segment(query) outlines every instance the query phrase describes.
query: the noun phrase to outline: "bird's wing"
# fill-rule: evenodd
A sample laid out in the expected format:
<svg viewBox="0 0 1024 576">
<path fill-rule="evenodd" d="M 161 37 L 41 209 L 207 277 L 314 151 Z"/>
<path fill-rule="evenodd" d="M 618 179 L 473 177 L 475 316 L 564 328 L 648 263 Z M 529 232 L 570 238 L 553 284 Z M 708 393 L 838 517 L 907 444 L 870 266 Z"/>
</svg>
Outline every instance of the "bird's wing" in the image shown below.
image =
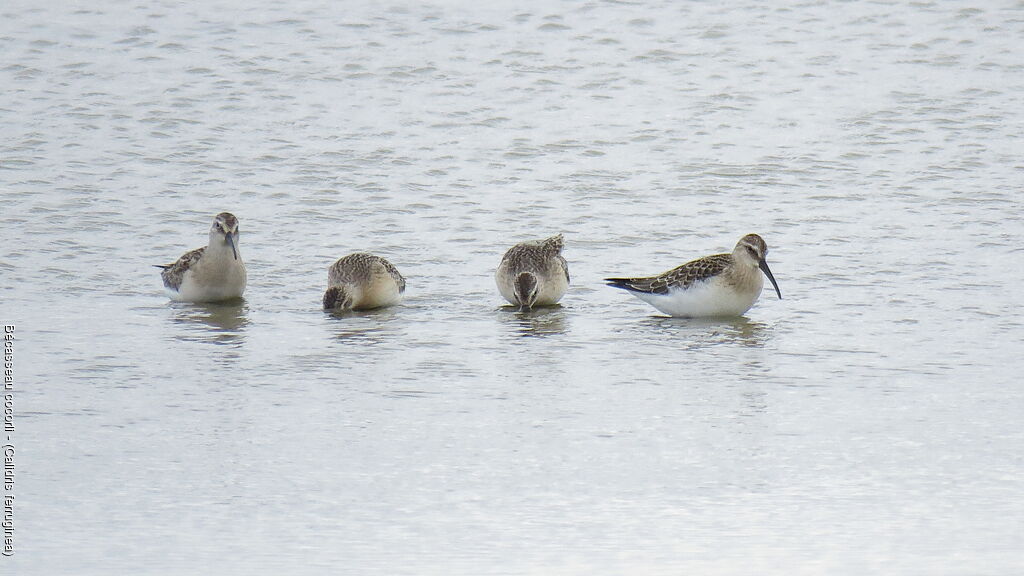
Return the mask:
<svg viewBox="0 0 1024 576">
<path fill-rule="evenodd" d="M 387 273 L 391 276 L 398 286 L 399 290 L 399 293 L 404 293 L 406 282 L 403 276 L 399 272 L 396 267 L 387 260 L 383 258 L 379 258 L 379 262 L 384 268 Z"/>
<path fill-rule="evenodd" d="M 192 250 L 186 253 L 173 263 L 168 265 L 159 265 L 163 270 L 161 276 L 165 286 L 173 290 L 177 291 L 182 283 L 184 275 L 191 267 L 201 259 L 205 251 L 205 247 Z"/>
<path fill-rule="evenodd" d="M 637 292 L 660 294 L 666 294 L 673 288 L 686 288 L 698 281 L 707 279 L 720 273 L 731 264 L 731 254 L 718 254 L 691 261 L 657 276 L 637 278 L 609 278 L 605 279 L 611 286 Z"/>
</svg>

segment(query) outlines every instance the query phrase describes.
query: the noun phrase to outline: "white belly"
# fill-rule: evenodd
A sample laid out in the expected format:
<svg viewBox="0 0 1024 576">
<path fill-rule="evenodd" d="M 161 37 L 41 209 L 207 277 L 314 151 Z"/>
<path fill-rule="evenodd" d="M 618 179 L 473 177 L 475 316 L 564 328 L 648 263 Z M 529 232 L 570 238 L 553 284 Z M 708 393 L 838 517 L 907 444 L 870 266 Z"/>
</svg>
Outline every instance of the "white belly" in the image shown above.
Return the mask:
<svg viewBox="0 0 1024 576">
<path fill-rule="evenodd" d="M 359 310 L 385 307 L 395 305 L 401 302 L 403 295 L 398 285 L 390 276 L 375 278 L 364 290 L 361 286 L 351 285 L 346 287 L 353 295 L 353 309 Z"/>
<path fill-rule="evenodd" d="M 200 282 L 191 270 L 186 273 L 177 291 L 167 289 L 168 295 L 172 300 L 186 302 L 214 302 L 230 300 L 239 298 L 243 295 L 246 284 L 246 276 L 244 268 L 238 267 L 233 267 L 221 274 L 205 276 Z"/>
<path fill-rule="evenodd" d="M 547 281 L 542 284 L 536 303 L 539 306 L 547 306 L 556 304 L 564 295 L 568 288 L 568 283 L 564 275 L 560 272 L 551 276 Z"/>
<path fill-rule="evenodd" d="M 558 303 L 567 291 L 569 286 L 568 280 L 558 264 L 553 264 L 553 268 L 559 266 L 540 280 L 539 290 L 535 304 L 537 306 L 549 306 Z M 519 304 L 516 297 L 513 282 L 514 275 L 503 262 L 495 274 L 495 279 L 499 292 L 510 304 L 518 306 Z"/>
<path fill-rule="evenodd" d="M 763 282 L 753 286 L 748 290 L 741 291 L 713 279 L 709 281 L 695 283 L 686 289 L 672 289 L 666 294 L 652 294 L 636 292 L 631 293 L 650 304 L 663 313 L 677 317 L 697 317 L 740 316 L 750 309 L 760 294 Z"/>
</svg>

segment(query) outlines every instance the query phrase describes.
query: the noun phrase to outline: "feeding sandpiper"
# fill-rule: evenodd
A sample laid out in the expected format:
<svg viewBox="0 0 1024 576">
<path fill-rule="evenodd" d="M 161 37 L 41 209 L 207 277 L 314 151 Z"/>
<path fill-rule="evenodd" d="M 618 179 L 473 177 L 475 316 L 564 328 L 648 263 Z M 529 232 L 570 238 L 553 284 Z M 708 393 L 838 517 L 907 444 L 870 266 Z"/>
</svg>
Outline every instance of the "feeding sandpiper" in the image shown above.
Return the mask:
<svg viewBox="0 0 1024 576">
<path fill-rule="evenodd" d="M 338 259 L 328 270 L 328 287 L 323 298 L 323 308 L 327 310 L 364 310 L 394 305 L 401 301 L 406 285 L 405 280 L 394 266 L 383 258 L 365 253 L 355 253 Z"/>
<path fill-rule="evenodd" d="M 509 302 L 523 309 L 556 304 L 566 292 L 570 281 L 567 263 L 561 254 L 564 244 L 563 236 L 559 234 L 546 239 L 522 242 L 509 249 L 505 254 L 495 274 L 495 279 L 500 293 Z"/>
<path fill-rule="evenodd" d="M 224 212 L 217 215 L 210 230 L 208 245 L 188 252 L 172 264 L 156 266 L 163 269 L 161 275 L 167 294 L 172 300 L 190 302 L 216 302 L 241 298 L 246 286 L 246 269 L 240 255 L 238 245 L 239 231 L 237 218 L 230 213 Z"/>
<path fill-rule="evenodd" d="M 740 316 L 749 310 L 761 293 L 764 282 L 761 271 L 767 276 L 781 300 L 781 292 L 765 260 L 767 249 L 765 241 L 756 234 L 748 234 L 739 240 L 731 254 L 718 254 L 696 259 L 655 277 L 631 278 L 605 278 L 610 286 L 625 289 L 638 298 L 650 304 L 663 313 L 678 317 Z"/>
</svg>

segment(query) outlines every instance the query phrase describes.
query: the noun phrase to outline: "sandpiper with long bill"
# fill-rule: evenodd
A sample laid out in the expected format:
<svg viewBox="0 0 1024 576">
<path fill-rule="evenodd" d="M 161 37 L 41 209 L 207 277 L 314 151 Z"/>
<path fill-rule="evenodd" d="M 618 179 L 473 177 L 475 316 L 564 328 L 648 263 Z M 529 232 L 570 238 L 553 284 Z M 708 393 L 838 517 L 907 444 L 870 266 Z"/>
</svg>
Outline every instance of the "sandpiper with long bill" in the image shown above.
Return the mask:
<svg viewBox="0 0 1024 576">
<path fill-rule="evenodd" d="M 752 307 L 762 291 L 765 275 L 770 280 L 781 300 L 781 293 L 765 259 L 767 248 L 765 241 L 757 234 L 748 234 L 739 240 L 732 252 L 707 256 L 691 261 L 657 276 L 648 277 L 606 278 L 608 285 L 626 290 L 638 298 L 650 304 L 663 313 L 678 317 L 697 317 L 740 316 Z"/>
<path fill-rule="evenodd" d="M 166 292 L 172 300 L 197 303 L 225 301 L 240 298 L 246 287 L 246 269 L 239 250 L 239 230 L 237 218 L 232 213 L 224 212 L 216 216 L 209 233 L 208 245 L 188 252 L 172 264 L 156 266 L 163 269 L 161 275 Z"/>
</svg>

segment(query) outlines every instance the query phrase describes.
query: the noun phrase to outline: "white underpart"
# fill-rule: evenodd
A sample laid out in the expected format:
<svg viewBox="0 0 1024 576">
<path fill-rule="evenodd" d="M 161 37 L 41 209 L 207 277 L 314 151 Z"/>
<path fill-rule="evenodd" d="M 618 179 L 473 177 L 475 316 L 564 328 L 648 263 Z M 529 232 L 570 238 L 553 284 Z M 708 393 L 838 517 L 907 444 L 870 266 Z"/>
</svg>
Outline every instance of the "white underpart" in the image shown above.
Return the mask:
<svg viewBox="0 0 1024 576">
<path fill-rule="evenodd" d="M 560 267 L 549 276 L 547 280 L 541 283 L 535 304 L 542 306 L 552 305 L 558 302 L 568 290 L 568 282 L 564 273 Z"/>
<path fill-rule="evenodd" d="M 359 285 L 352 283 L 345 284 L 346 291 L 351 295 L 354 309 L 369 309 L 395 305 L 401 302 L 403 294 L 399 290 L 398 284 L 389 274 L 377 274 L 367 285 Z"/>
<path fill-rule="evenodd" d="M 738 316 L 743 314 L 753 306 L 761 292 L 765 280 L 758 270 L 756 275 L 741 283 L 741 287 L 725 282 L 721 276 L 716 276 L 704 281 L 698 281 L 686 288 L 673 288 L 666 294 L 656 294 L 637 292 L 630 293 L 650 304 L 663 313 L 678 317 L 697 317 Z"/>
<path fill-rule="evenodd" d="M 500 266 L 496 273 L 495 278 L 498 289 L 503 298 L 511 304 L 518 305 L 518 302 L 516 297 L 512 279 L 510 275 L 502 273 L 502 269 Z"/>
<path fill-rule="evenodd" d="M 535 306 L 547 306 L 555 304 L 562 298 L 568 289 L 568 282 L 560 265 L 551 265 L 552 269 L 546 277 L 535 274 L 538 282 L 538 293 Z M 519 274 L 507 271 L 507 266 L 501 266 L 495 274 L 496 283 L 500 293 L 510 304 L 519 305 L 515 293 L 514 280 Z"/>
</svg>

